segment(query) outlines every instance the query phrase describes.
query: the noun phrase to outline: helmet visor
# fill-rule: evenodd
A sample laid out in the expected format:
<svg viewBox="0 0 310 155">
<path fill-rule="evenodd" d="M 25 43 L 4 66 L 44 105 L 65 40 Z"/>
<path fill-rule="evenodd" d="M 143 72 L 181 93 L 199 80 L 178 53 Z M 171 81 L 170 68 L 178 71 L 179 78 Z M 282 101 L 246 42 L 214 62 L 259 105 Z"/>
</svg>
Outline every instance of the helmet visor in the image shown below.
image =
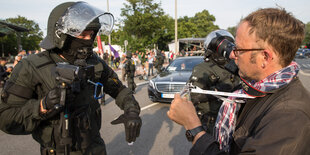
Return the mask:
<svg viewBox="0 0 310 155">
<path fill-rule="evenodd" d="M 63 16 L 59 18 L 58 22 L 56 24 L 56 32 L 60 32 L 66 34 L 76 37 L 80 35 L 87 27 L 91 22 L 93 27 L 94 23 L 94 19 L 96 22 L 97 27 L 100 32 L 106 35 L 109 35 L 112 31 L 112 30 L 114 23 L 114 18 L 112 14 L 103 11 L 92 6 L 85 2 L 77 2 L 68 8 Z"/>
<path fill-rule="evenodd" d="M 209 44 L 210 44 L 213 39 L 221 36 L 225 37 L 229 37 L 233 39 L 235 38 L 232 36 L 232 34 L 225 30 L 223 30 L 219 29 L 221 30 L 217 30 L 210 32 L 212 33 L 209 33 L 205 40 L 204 44 L 204 48 L 207 49 L 208 49 Z"/>
</svg>

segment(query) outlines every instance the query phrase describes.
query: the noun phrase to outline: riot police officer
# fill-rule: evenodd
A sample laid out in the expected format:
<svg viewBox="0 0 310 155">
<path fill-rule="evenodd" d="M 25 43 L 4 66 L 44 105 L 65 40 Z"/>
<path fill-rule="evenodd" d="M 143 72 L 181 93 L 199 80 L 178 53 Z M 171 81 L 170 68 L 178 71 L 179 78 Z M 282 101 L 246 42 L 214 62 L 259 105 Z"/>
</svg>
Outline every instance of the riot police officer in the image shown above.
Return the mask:
<svg viewBox="0 0 310 155">
<path fill-rule="evenodd" d="M 59 84 L 60 79 L 67 79 L 64 77 L 76 73 L 79 69 L 74 70 L 74 72 L 64 72 L 65 76 L 60 76 L 59 72 L 54 71 L 59 68 L 60 64 L 71 66 L 71 68 L 93 68 L 88 71 L 93 73 L 91 79 L 93 83 L 99 82 L 103 84 L 105 93 L 116 99 L 116 104 L 125 112 L 118 118 L 110 123 L 115 124 L 124 123 L 127 142 L 134 142 L 139 135 L 142 122 L 139 116 L 140 108 L 131 91 L 121 83 L 116 73 L 101 59 L 92 51 L 94 40 L 96 35 L 100 29 L 103 34 L 109 34 L 112 30 L 114 20 L 113 15 L 100 10 L 84 2 L 67 2 L 59 5 L 53 9 L 49 17 L 48 22 L 47 35 L 39 45 L 46 50 L 39 54 L 29 56 L 25 59 L 23 59 L 16 65 L 12 74 L 1 94 L 0 113 L 0 129 L 9 134 L 23 135 L 32 134 L 33 138 L 41 145 L 41 154 L 67 154 L 71 152 L 74 154 L 106 154 L 105 144 L 99 133 L 101 126 L 101 110 L 100 105 L 94 96 L 96 94 L 94 85 L 82 79 L 78 85 L 80 89 L 76 90 L 74 86 L 62 87 L 64 83 Z M 63 133 L 64 129 L 70 133 Z M 69 135 L 68 137 L 63 137 L 64 134 Z M 63 121 L 68 126 L 63 126 Z M 59 104 L 65 102 L 65 105 Z M 63 113 L 67 115 L 60 115 Z"/>
<path fill-rule="evenodd" d="M 155 59 L 155 63 L 154 66 L 156 69 L 158 74 L 162 72 L 162 69 L 164 62 L 165 57 L 164 56 L 160 51 L 157 51 Z"/>
<path fill-rule="evenodd" d="M 125 63 L 125 74 L 127 77 L 127 81 L 128 87 L 134 94 L 135 92 L 136 85 L 134 81 L 135 70 L 136 72 L 135 63 L 131 58 L 132 58 L 132 53 L 128 51 L 127 51 L 126 55 L 126 59 L 127 59 Z"/>
<path fill-rule="evenodd" d="M 240 77 L 236 76 L 237 72 L 232 66 L 234 66 L 234 62 L 230 61 L 226 58 L 220 53 L 216 51 L 216 47 L 209 46 L 211 40 L 214 41 L 214 38 L 226 39 L 234 43 L 234 37 L 228 32 L 224 30 L 217 30 L 210 33 L 206 38 L 205 43 L 204 41 L 205 55 L 204 62 L 201 63 L 194 67 L 192 74 L 188 82 L 205 90 L 212 90 L 228 92 L 232 92 L 240 87 Z M 195 106 L 199 117 L 200 117 L 201 121 L 207 132 L 212 134 L 219 109 L 223 101 L 216 97 L 212 95 L 199 94 L 195 93 L 191 93 L 191 99 Z"/>
</svg>

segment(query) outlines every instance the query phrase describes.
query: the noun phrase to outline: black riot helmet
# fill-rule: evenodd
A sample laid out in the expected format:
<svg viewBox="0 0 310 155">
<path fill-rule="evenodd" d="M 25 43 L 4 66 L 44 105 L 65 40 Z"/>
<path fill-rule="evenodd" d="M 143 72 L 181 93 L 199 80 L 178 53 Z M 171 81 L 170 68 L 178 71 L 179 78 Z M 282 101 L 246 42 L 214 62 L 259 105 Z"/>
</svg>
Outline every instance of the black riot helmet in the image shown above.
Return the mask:
<svg viewBox="0 0 310 155">
<path fill-rule="evenodd" d="M 229 59 L 229 56 L 235 46 L 234 41 L 235 43 L 235 40 L 232 34 L 225 30 L 219 29 L 221 30 L 216 30 L 209 33 L 205 40 L 204 44 L 204 48 L 207 56 L 212 54 L 213 53 L 217 53 L 215 54 L 219 57 L 224 57 L 228 59 Z"/>
<path fill-rule="evenodd" d="M 67 2 L 59 5 L 54 8 L 50 14 L 48 21 L 47 35 L 44 39 L 40 44 L 41 47 L 47 50 L 57 48 L 62 49 L 70 38 L 75 38 L 81 34 L 85 30 L 90 29 L 97 33 L 100 29 L 100 32 L 107 35 L 111 33 L 113 27 L 114 21 L 113 15 L 109 13 L 100 10 L 92 6 L 85 2 Z M 93 42 L 94 38 L 93 36 L 92 41 Z M 95 36 L 97 35 L 95 34 L 92 35 Z"/>
<path fill-rule="evenodd" d="M 235 40 L 232 34 L 225 30 L 215 30 L 208 34 L 204 43 L 205 53 L 206 61 L 208 57 L 209 58 L 213 59 L 218 65 L 223 66 L 227 70 L 232 73 L 236 75 L 238 75 L 238 68 L 234 61 L 229 59 L 229 56 L 235 47 Z"/>
</svg>

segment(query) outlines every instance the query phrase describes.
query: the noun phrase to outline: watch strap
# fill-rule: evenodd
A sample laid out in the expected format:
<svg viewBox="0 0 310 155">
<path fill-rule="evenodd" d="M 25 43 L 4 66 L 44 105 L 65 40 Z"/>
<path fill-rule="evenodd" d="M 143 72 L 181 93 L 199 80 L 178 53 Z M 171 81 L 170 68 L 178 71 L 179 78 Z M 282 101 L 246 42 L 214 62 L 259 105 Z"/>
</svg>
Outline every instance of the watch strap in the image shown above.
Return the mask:
<svg viewBox="0 0 310 155">
<path fill-rule="evenodd" d="M 199 126 L 190 130 L 187 130 L 186 133 L 186 137 L 188 140 L 189 141 L 193 141 L 195 136 L 202 131 L 204 131 L 206 130 L 202 127 L 204 126 Z"/>
</svg>

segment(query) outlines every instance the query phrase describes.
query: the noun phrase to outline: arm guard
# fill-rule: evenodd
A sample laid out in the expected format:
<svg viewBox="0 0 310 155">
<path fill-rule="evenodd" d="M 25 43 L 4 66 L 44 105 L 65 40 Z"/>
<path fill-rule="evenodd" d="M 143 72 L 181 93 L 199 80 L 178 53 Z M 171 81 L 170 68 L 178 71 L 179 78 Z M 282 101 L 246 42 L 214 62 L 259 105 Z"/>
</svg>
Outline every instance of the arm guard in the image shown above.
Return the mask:
<svg viewBox="0 0 310 155">
<path fill-rule="evenodd" d="M 34 90 L 33 82 L 36 81 L 32 75 L 33 70 L 31 70 L 31 66 L 25 61 L 22 61 L 16 65 L 13 72 L 11 77 L 8 82 L 10 85 L 5 87 L 3 91 L 0 103 L 0 129 L 5 132 L 11 134 L 28 134 L 32 132 L 39 125 L 41 118 L 39 114 L 39 108 L 40 100 L 33 97 L 32 92 L 28 92 Z M 11 88 L 16 88 L 21 89 L 12 94 Z M 24 89 L 24 94 L 18 94 L 19 91 L 23 92 Z M 26 94 L 31 94 L 27 96 Z M 31 99 L 28 97 L 32 97 Z"/>
<path fill-rule="evenodd" d="M 132 93 L 128 88 L 124 86 L 120 80 L 119 80 L 117 75 L 111 68 L 106 65 L 104 65 L 104 70 L 102 74 L 102 78 L 101 78 L 104 85 L 104 92 L 108 93 L 110 96 L 116 99 L 116 103 L 120 108 L 126 112 L 130 111 L 134 111 L 138 113 L 140 113 L 140 108 L 138 103 L 135 99 Z"/>
</svg>

